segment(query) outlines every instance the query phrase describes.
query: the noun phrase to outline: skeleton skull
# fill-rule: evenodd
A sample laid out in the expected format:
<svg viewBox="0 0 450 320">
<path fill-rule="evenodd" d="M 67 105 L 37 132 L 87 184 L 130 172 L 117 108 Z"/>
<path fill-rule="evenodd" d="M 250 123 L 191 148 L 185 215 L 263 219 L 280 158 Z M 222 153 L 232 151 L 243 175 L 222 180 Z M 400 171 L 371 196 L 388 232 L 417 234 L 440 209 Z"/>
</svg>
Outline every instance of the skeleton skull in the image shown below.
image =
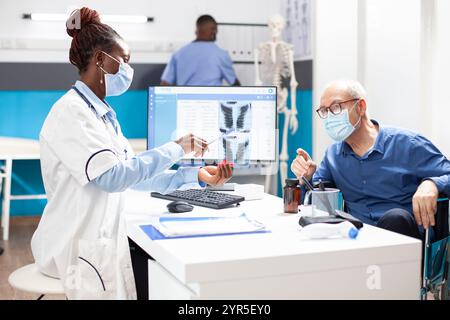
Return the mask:
<svg viewBox="0 0 450 320">
<path fill-rule="evenodd" d="M 277 14 L 270 18 L 269 23 L 268 23 L 272 38 L 280 38 L 281 36 L 282 30 L 284 29 L 285 25 L 285 20 L 281 15 Z"/>
</svg>

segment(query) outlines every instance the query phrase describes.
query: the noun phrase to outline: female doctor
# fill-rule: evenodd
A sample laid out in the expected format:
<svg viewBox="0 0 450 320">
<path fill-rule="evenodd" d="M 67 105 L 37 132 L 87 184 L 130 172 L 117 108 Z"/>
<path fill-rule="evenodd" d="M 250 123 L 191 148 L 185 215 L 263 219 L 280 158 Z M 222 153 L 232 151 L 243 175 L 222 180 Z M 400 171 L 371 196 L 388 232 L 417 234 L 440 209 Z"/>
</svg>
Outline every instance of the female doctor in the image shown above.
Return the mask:
<svg viewBox="0 0 450 320">
<path fill-rule="evenodd" d="M 38 227 L 32 238 L 32 251 L 37 265 L 43 274 L 61 279 L 68 299 L 136 299 L 136 292 L 124 220 L 121 213 L 124 205 L 124 196 L 122 192 L 129 188 L 136 188 L 149 191 L 170 192 L 180 187 L 201 182 L 213 185 L 223 184 L 231 177 L 232 169 L 231 165 L 197 168 L 188 167 L 173 171 L 167 170 L 186 153 L 194 152 L 197 157 L 205 151 L 205 141 L 192 135 L 188 135 L 178 140 L 135 156 L 129 143 L 123 135 L 115 113 L 105 100 L 105 96 L 116 96 L 125 92 L 130 86 L 134 71 L 128 64 L 130 57 L 129 48 L 120 36 L 109 26 L 101 23 L 97 12 L 86 7 L 73 12 L 67 23 L 67 33 L 73 37 L 69 54 L 71 63 L 79 69 L 80 78 L 71 89 L 53 105 L 40 132 L 41 166 L 48 202 Z"/>
</svg>

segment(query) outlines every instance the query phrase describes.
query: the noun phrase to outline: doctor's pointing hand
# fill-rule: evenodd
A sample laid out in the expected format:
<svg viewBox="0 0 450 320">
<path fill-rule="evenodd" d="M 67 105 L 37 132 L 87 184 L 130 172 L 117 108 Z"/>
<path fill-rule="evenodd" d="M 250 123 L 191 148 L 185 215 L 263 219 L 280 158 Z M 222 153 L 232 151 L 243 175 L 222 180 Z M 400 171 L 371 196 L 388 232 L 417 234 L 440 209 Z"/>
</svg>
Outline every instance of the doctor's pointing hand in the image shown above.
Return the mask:
<svg viewBox="0 0 450 320">
<path fill-rule="evenodd" d="M 207 166 L 199 169 L 198 180 L 204 183 L 211 185 L 222 185 L 228 181 L 232 176 L 233 168 L 233 164 L 225 162 L 216 166 Z M 188 134 L 175 141 L 175 142 L 181 146 L 186 154 L 193 153 L 195 157 L 203 156 L 208 149 L 208 144 L 205 140 L 196 136 L 192 134 Z"/>
<path fill-rule="evenodd" d="M 157 148 L 135 155 L 128 141 L 123 135 L 114 109 L 106 102 L 105 97 L 122 95 L 130 87 L 134 72 L 130 64 L 130 50 L 123 38 L 109 26 L 101 22 L 98 12 L 85 7 L 72 13 L 66 24 L 68 34 L 72 39 L 69 55 L 70 62 L 79 70 L 79 80 L 53 106 L 44 123 L 40 133 L 41 168 L 48 201 L 39 225 L 32 239 L 32 252 L 39 271 L 49 276 L 61 279 L 68 299 L 136 299 L 136 292 L 124 219 L 122 213 L 125 201 L 123 191 L 130 189 L 168 193 L 187 185 L 196 185 L 200 182 L 213 185 L 222 184 L 232 176 L 232 166 L 225 164 L 200 168 L 182 167 L 176 171 L 168 169 L 186 154 L 193 152 L 195 156 L 202 156 L 208 147 L 204 140 L 191 134 Z"/>
</svg>

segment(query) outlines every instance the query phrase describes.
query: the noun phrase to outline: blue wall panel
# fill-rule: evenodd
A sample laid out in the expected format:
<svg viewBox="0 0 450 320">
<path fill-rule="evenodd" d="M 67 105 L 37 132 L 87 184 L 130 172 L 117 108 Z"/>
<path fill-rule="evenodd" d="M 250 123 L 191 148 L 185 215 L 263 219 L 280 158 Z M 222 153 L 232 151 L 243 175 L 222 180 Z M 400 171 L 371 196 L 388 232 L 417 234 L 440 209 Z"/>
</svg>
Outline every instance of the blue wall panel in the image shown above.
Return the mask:
<svg viewBox="0 0 450 320">
<path fill-rule="evenodd" d="M 0 91 L 0 136 L 9 136 L 34 139 L 38 139 L 41 127 L 51 107 L 64 93 L 63 91 Z"/>
<path fill-rule="evenodd" d="M 312 157 L 312 90 L 297 90 L 297 103 L 299 127 L 295 135 L 289 134 L 288 141 L 288 151 L 289 155 L 288 166 L 288 178 L 296 178 L 290 169 L 290 165 L 292 161 L 296 156 L 296 152 L 297 148 L 301 148 L 307 151 Z M 280 136 L 279 145 L 281 151 L 282 137 L 282 133 L 284 125 L 284 116 L 280 114 L 279 125 Z M 278 191 L 278 195 L 281 196 L 284 183 L 279 179 Z M 290 95 L 288 98 L 288 106 L 290 109 Z"/>
<path fill-rule="evenodd" d="M 147 134 L 147 90 L 136 90 L 134 91 L 129 91 L 120 96 L 107 98 L 108 103 L 113 107 L 117 114 L 124 136 L 130 139 L 139 138 L 146 138 Z"/>
</svg>

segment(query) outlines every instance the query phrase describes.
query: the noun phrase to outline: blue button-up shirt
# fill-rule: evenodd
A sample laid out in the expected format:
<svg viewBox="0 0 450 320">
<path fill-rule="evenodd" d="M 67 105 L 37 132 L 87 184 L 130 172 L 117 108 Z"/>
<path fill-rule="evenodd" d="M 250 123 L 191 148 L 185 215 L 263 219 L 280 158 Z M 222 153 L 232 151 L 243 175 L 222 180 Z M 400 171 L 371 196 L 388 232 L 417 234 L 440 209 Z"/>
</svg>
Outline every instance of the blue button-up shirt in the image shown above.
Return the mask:
<svg viewBox="0 0 450 320">
<path fill-rule="evenodd" d="M 402 208 L 412 213 L 412 198 L 420 183 L 425 179 L 430 179 L 434 181 L 439 191 L 450 195 L 450 161 L 428 140 L 422 136 L 413 132 L 398 128 L 381 126 L 375 121 L 371 121 L 380 128 L 374 146 L 362 158 L 355 154 L 349 145 L 345 142 L 335 143 L 328 148 L 322 161 L 313 177 L 313 181 L 332 181 L 342 193 L 350 213 L 366 223 L 375 224 L 386 211 L 395 208 Z"/>
<path fill-rule="evenodd" d="M 207 86 L 218 85 L 222 85 L 223 79 L 231 85 L 237 80 L 233 67 L 232 61 L 228 53 L 224 50 L 220 48 L 212 41 L 195 41 L 183 47 L 173 54 L 162 75 L 161 80 L 174 85 L 203 85 Z"/>
</svg>

